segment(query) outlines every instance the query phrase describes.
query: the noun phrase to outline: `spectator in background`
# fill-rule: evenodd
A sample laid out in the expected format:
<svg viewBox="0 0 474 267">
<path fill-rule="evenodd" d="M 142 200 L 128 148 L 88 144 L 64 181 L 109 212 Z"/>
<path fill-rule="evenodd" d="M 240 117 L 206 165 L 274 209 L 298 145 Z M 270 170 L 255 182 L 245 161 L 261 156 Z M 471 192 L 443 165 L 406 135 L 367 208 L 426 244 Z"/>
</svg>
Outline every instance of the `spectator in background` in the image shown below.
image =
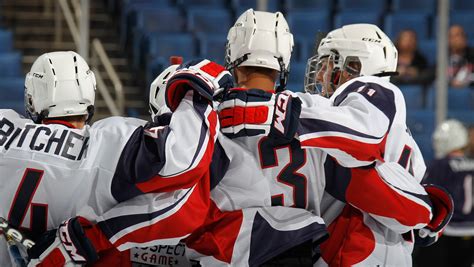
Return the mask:
<svg viewBox="0 0 474 267">
<path fill-rule="evenodd" d="M 474 169 L 474 159 L 465 156 L 465 149 L 468 144 L 468 134 L 466 129 L 458 120 L 447 120 L 437 127 L 433 135 L 433 145 L 436 155 L 436 159 L 429 165 L 422 183 L 439 185 L 447 189 L 453 198 L 454 204 L 454 213 L 450 223 L 446 227 L 438 242 L 428 247 L 418 248 L 415 254 L 415 265 L 421 267 L 427 266 L 434 267 L 438 266 L 469 267 L 474 263 L 474 214 L 473 191 Z"/>
<path fill-rule="evenodd" d="M 427 84 L 431 82 L 433 78 L 433 71 L 429 67 L 426 58 L 417 50 L 417 39 L 416 32 L 409 29 L 405 29 L 400 32 L 396 40 L 395 44 L 398 51 L 398 59 L 397 70 L 399 75 L 392 78 L 391 81 L 396 84 Z"/>
<path fill-rule="evenodd" d="M 462 88 L 473 84 L 474 80 L 473 65 L 474 67 L 474 50 L 467 45 L 467 37 L 465 32 L 462 26 L 458 25 L 452 25 L 449 30 L 449 49 L 448 72 L 450 84 L 451 87 Z"/>
</svg>

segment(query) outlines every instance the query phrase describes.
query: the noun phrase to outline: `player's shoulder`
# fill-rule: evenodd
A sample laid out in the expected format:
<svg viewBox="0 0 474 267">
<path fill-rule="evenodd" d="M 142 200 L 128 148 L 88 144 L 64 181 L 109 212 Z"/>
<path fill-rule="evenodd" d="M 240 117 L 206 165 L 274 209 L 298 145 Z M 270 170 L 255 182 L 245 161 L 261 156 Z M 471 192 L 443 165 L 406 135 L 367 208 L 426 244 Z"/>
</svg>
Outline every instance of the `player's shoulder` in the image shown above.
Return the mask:
<svg viewBox="0 0 474 267">
<path fill-rule="evenodd" d="M 373 89 L 378 89 L 374 87 L 378 87 L 388 90 L 393 91 L 399 91 L 400 89 L 394 84 L 389 81 L 388 77 L 366 76 L 361 76 L 350 80 L 342 85 L 341 86 L 342 91 L 347 88 L 347 89 L 351 90 L 356 90 L 361 87 L 368 85 L 375 88 Z"/>
<path fill-rule="evenodd" d="M 107 133 L 111 133 L 119 135 L 122 134 L 128 134 L 134 131 L 141 126 L 143 126 L 148 122 L 142 119 L 116 116 L 112 116 L 95 122 L 90 128 L 91 132 Z"/>
<path fill-rule="evenodd" d="M 33 123 L 33 121 L 24 117 L 15 111 L 11 109 L 0 109 L 0 119 L 2 122 L 2 124 L 11 124 L 16 126 L 19 127 L 28 123 Z"/>
<path fill-rule="evenodd" d="M 401 91 L 385 77 L 367 76 L 362 76 L 349 80 L 340 86 L 331 97 L 332 100 L 336 106 L 350 99 L 357 101 L 364 98 L 374 104 L 380 106 L 393 105 L 401 98 L 403 98 Z"/>
<path fill-rule="evenodd" d="M 146 121 L 141 119 L 128 117 L 114 116 L 106 118 L 105 118 L 95 122 L 91 127 L 91 129 L 96 130 L 108 130 L 112 129 L 115 130 L 120 129 L 133 129 L 138 127 L 143 126 L 148 122 Z"/>
<path fill-rule="evenodd" d="M 305 106 L 316 106 L 320 108 L 323 107 L 327 107 L 332 106 L 332 103 L 329 98 L 321 96 L 322 95 L 317 94 L 313 94 L 306 92 L 291 92 L 291 95 L 297 97 L 302 101 L 302 105 Z"/>
</svg>

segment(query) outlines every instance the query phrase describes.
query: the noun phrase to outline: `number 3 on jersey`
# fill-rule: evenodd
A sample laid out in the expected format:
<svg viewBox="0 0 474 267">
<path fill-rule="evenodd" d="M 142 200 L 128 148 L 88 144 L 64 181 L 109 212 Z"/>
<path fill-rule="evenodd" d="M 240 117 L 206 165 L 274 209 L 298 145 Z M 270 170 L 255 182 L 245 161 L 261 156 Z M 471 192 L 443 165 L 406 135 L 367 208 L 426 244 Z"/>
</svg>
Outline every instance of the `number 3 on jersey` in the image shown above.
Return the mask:
<svg viewBox="0 0 474 267">
<path fill-rule="evenodd" d="M 17 190 L 10 209 L 8 217 L 8 221 L 15 227 L 19 227 L 21 226 L 29 208 L 30 208 L 30 227 L 28 230 L 35 234 L 40 234 L 46 231 L 47 227 L 47 216 L 48 206 L 45 204 L 32 203 L 33 197 L 40 183 L 44 172 L 41 170 L 27 168 L 25 171 L 22 179 Z"/>
<path fill-rule="evenodd" d="M 306 162 L 306 151 L 302 149 L 298 141 L 294 138 L 289 144 L 281 145 L 275 144 L 273 140 L 264 136 L 259 142 L 260 162 L 262 169 L 277 167 L 279 165 L 277 153 L 277 150 L 283 149 L 287 149 L 289 156 L 289 162 L 282 169 L 276 177 L 277 181 L 286 185 L 292 188 L 292 195 L 293 203 L 292 207 L 305 208 L 307 207 L 307 178 L 302 174 L 297 172 Z M 284 198 L 282 194 L 272 196 L 272 206 L 284 206 Z"/>
</svg>

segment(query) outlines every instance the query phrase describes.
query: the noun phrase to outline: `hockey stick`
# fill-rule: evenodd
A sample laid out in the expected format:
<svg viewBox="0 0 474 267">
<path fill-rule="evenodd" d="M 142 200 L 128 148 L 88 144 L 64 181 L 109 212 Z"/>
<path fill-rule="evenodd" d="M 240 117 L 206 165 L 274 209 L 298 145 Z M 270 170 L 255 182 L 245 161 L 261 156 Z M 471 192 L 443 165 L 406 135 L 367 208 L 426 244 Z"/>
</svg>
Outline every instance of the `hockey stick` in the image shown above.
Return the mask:
<svg viewBox="0 0 474 267">
<path fill-rule="evenodd" d="M 28 239 L 18 230 L 12 227 L 6 219 L 0 217 L 0 233 L 4 235 L 6 239 L 8 245 L 8 249 L 10 254 L 18 266 L 26 266 L 28 261 L 24 259 L 20 252 L 18 245 L 22 246 L 25 251 L 33 246 L 34 242 L 32 240 Z"/>
</svg>

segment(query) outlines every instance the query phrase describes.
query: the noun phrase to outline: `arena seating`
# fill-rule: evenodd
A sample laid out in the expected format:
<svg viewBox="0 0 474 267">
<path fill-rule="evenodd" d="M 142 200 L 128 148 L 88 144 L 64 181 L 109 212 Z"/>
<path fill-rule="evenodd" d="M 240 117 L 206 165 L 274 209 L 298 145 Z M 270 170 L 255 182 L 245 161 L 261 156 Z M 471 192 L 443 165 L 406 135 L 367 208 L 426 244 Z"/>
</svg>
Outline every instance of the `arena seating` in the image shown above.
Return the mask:
<svg viewBox="0 0 474 267">
<path fill-rule="evenodd" d="M 172 55 L 182 55 L 186 60 L 196 57 L 206 57 L 223 64 L 227 31 L 240 14 L 249 8 L 256 8 L 258 0 L 105 0 L 110 12 L 118 18 L 122 46 L 126 49 L 136 71 L 145 73 L 148 85 L 168 63 L 167 58 Z M 427 59 L 430 66 L 434 67 L 436 63 L 437 0 L 268 0 L 268 11 L 282 11 L 286 17 L 295 39 L 295 45 L 291 63 L 291 74 L 289 79 L 288 88 L 295 91 L 302 91 L 306 61 L 314 52 L 315 41 L 318 32 L 325 32 L 348 23 L 377 23 L 394 41 L 401 29 L 409 28 L 417 31 L 419 50 Z M 435 93 L 434 86 L 407 85 L 400 87 L 406 99 L 408 122 L 409 126 L 428 158 L 432 157 L 430 136 L 434 128 L 434 105 Z M 14 106 L 11 101 L 23 102 L 21 95 L 12 93 L 14 88 L 22 87 L 23 73 L 21 73 L 21 55 L 13 50 L 13 37 L 10 31 L 0 30 L 0 74 L 3 83 L 0 85 L 1 107 Z M 448 93 L 449 117 L 457 118 L 467 123 L 473 123 L 474 99 L 472 87 L 461 90 L 450 89 Z M 474 45 L 474 15 L 474 1 L 466 0 L 450 0 L 451 22 L 463 25 L 468 35 L 470 45 Z"/>
<path fill-rule="evenodd" d="M 13 37 L 12 32 L 5 29 L 0 29 L 0 80 L 1 78 L 0 87 L 0 108 L 11 108 L 23 114 L 24 114 L 24 77 L 21 69 L 22 57 L 20 52 L 13 50 Z"/>
</svg>

